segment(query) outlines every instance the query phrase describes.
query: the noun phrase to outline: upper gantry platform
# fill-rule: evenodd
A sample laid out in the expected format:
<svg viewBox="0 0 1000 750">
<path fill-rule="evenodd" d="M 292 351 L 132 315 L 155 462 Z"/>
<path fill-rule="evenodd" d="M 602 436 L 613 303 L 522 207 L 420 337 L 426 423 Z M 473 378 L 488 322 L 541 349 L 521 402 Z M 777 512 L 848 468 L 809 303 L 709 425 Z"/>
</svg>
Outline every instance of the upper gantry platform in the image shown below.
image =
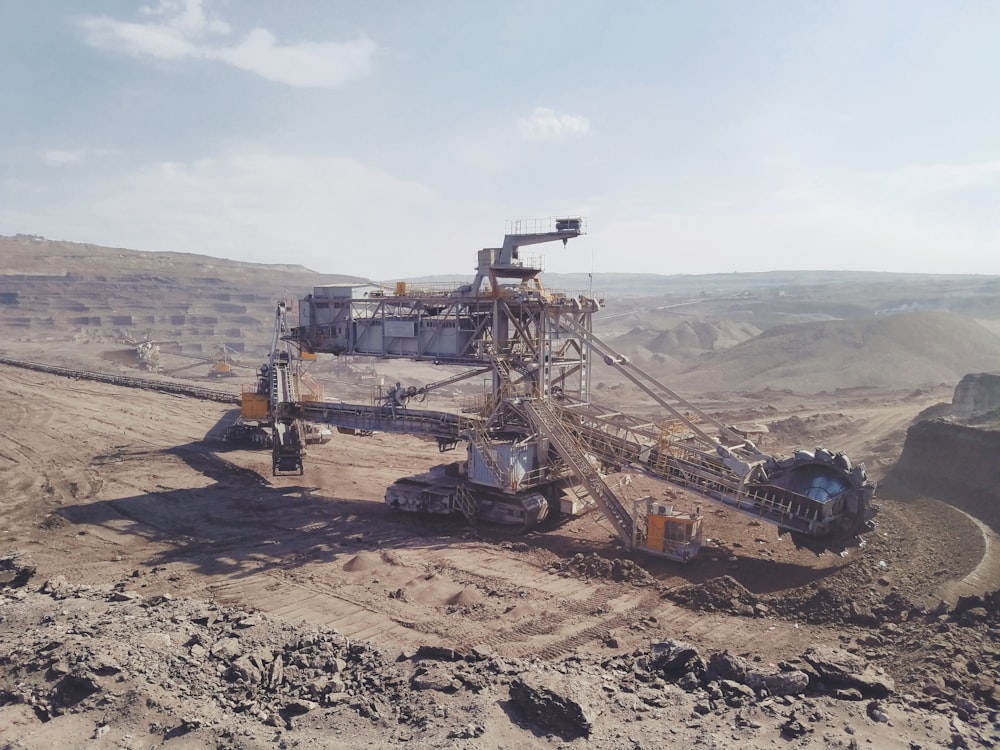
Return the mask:
<svg viewBox="0 0 1000 750">
<path fill-rule="evenodd" d="M 590 315 L 599 308 L 599 302 L 582 295 L 575 297 L 544 291 L 537 277 L 542 267 L 519 254 L 522 247 L 559 240 L 565 242 L 582 234 L 585 226 L 581 217 L 510 221 L 502 247 L 480 250 L 474 283 L 447 290 L 417 289 L 399 281 L 394 290 L 376 285 L 330 286 L 318 287 L 298 304 L 298 324 L 286 338 L 297 343 L 304 351 L 426 360 L 468 366 L 492 365 L 499 358 L 521 372 L 530 373 L 534 392 L 545 395 L 557 388 L 587 401 L 590 361 L 585 355 L 583 343 L 573 330 L 590 330 Z"/>
<path fill-rule="evenodd" d="M 585 233 L 584 220 L 579 217 L 552 217 L 544 219 L 514 220 L 507 222 L 507 229 L 502 248 L 485 248 L 478 253 L 477 275 L 470 291 L 476 294 L 481 293 L 483 281 L 488 278 L 490 282 L 488 293 L 497 294 L 500 288 L 498 278 L 518 279 L 524 282 L 535 279 L 542 270 L 540 258 L 520 256 L 519 248 L 559 240 L 565 245 L 568 240 Z"/>
</svg>

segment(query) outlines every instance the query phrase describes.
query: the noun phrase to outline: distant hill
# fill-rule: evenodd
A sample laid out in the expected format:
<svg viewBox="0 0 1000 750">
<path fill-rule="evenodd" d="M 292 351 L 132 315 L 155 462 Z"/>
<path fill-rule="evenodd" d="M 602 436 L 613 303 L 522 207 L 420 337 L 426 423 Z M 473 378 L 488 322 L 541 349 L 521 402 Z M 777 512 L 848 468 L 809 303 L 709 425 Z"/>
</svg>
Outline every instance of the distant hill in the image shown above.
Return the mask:
<svg viewBox="0 0 1000 750">
<path fill-rule="evenodd" d="M 956 383 L 968 372 L 1000 371 L 1000 277 L 939 275 L 777 271 L 765 273 L 662 276 L 651 274 L 543 274 L 546 287 L 568 292 L 592 291 L 607 304 L 594 318 L 594 332 L 639 365 L 685 392 L 756 390 L 776 387 L 811 393 L 843 387 Z M 248 263 L 186 253 L 145 252 L 18 235 L 0 238 L 0 347 L 72 357 L 75 345 L 89 345 L 105 354 L 116 346 L 120 353 L 124 336 L 155 339 L 178 356 L 208 354 L 222 344 L 255 355 L 269 348 L 276 300 L 298 299 L 317 285 L 368 281 L 355 276 L 320 274 L 298 265 Z M 420 283 L 471 282 L 472 274 L 423 278 Z M 615 371 L 596 366 L 595 379 L 615 380 Z M 187 359 L 171 363 L 179 369 Z"/>
<path fill-rule="evenodd" d="M 673 378 L 676 385 L 701 390 L 760 390 L 766 388 L 788 388 L 810 392 L 860 386 L 898 386 L 905 387 L 957 383 L 966 373 L 1000 370 L 1000 337 L 975 321 L 956 313 L 902 313 L 857 320 L 827 321 L 778 326 L 722 352 L 706 354 L 693 362 Z"/>
<path fill-rule="evenodd" d="M 217 258 L 198 254 L 174 252 L 151 252 L 119 248 L 112 248 L 90 244 L 51 240 L 32 235 L 17 235 L 10 237 L 0 235 L 0 275 L 63 275 L 67 273 L 90 278 L 101 275 L 128 276 L 135 274 L 156 274 L 181 280 L 213 278 L 213 274 L 224 273 L 226 279 L 240 279 L 254 277 L 259 284 L 271 276 L 281 281 L 325 279 L 316 283 L 338 283 L 362 280 L 353 276 L 320 274 L 301 265 L 289 264 L 264 264 Z"/>
<path fill-rule="evenodd" d="M 669 379 L 671 384 L 685 391 L 779 388 L 811 392 L 841 387 L 880 386 L 896 381 L 906 388 L 932 383 L 956 383 L 966 372 L 997 369 L 1000 334 L 1000 277 L 839 272 L 775 272 L 759 274 L 734 274 L 703 277 L 650 277 L 665 290 L 660 296 L 607 297 L 607 307 L 594 317 L 594 331 L 641 367 Z M 613 374 L 598 371 L 598 377 L 614 378 Z M 729 289 L 712 283 L 728 280 Z"/>
<path fill-rule="evenodd" d="M 357 277 L 320 274 L 298 265 L 246 263 L 187 253 L 150 252 L 50 240 L 32 236 L 0 237 L 0 339 L 47 342 L 82 342 L 116 344 L 125 336 L 175 342 L 178 351 L 203 354 L 224 343 L 240 352 L 269 346 L 277 300 L 303 297 L 314 285 L 363 281 Z"/>
</svg>

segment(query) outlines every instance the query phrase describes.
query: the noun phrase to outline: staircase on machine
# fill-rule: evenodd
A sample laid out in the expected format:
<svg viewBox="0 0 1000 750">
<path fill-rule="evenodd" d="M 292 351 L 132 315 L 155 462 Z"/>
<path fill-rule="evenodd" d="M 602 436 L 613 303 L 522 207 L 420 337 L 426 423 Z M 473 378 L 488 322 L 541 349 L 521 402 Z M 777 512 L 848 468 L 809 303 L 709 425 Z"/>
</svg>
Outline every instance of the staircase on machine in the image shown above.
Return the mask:
<svg viewBox="0 0 1000 750">
<path fill-rule="evenodd" d="M 478 451 L 485 463 L 496 480 L 499 487 L 505 489 L 505 473 L 497 460 L 488 435 L 482 422 L 471 422 L 466 434 L 467 438 Z"/>
<path fill-rule="evenodd" d="M 475 526 L 479 511 L 479 504 L 473 492 L 466 484 L 462 483 L 456 487 L 456 491 L 455 498 L 458 508 L 469 523 Z"/>
<path fill-rule="evenodd" d="M 634 520 L 621 503 L 579 446 L 577 440 L 544 400 L 526 399 L 522 402 L 529 415 L 536 430 L 547 439 L 588 491 L 599 507 L 614 525 L 619 536 L 626 544 L 631 545 L 634 531 Z"/>
</svg>

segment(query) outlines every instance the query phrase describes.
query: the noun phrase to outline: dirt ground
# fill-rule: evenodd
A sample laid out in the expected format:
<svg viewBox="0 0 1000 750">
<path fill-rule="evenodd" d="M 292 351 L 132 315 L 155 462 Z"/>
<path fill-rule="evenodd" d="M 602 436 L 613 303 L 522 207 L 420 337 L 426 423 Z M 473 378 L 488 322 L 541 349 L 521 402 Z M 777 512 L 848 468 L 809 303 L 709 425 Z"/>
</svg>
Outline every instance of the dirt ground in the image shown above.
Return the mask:
<svg viewBox="0 0 1000 750">
<path fill-rule="evenodd" d="M 608 522 L 595 513 L 518 536 L 503 530 L 393 514 L 382 502 L 387 484 L 443 461 L 434 444 L 400 436 L 347 437 L 310 448 L 305 476 L 271 477 L 269 453 L 228 449 L 220 434 L 235 414 L 228 405 L 0 366 L 5 429 L 0 451 L 1 554 L 12 572 L 0 598 L 0 746 L 7 747 L 558 747 L 579 744 L 596 747 L 994 747 L 1000 741 L 997 603 L 987 595 L 1000 581 L 997 531 L 933 497 L 882 495 L 877 529 L 842 548 L 801 550 L 771 527 L 722 508 L 705 507 L 708 547 L 687 566 L 627 556 Z M 918 392 L 866 391 L 816 397 L 783 394 L 706 397 L 706 406 L 730 421 L 765 421 L 772 426 L 763 447 L 778 454 L 792 446 L 827 445 L 866 461 L 875 478 L 898 458 L 909 422 L 922 410 L 951 396 L 948 388 Z M 808 675 L 808 691 L 751 690 L 718 666 L 721 653 L 782 673 Z M 663 662 L 661 641 L 688 643 L 715 678 L 687 685 Z M 839 681 L 803 655 L 815 646 L 835 647 L 881 677 Z M 680 507 L 707 502 L 637 475 L 622 492 L 664 495 Z M 528 707 L 539 694 L 579 715 L 572 732 Z"/>
</svg>

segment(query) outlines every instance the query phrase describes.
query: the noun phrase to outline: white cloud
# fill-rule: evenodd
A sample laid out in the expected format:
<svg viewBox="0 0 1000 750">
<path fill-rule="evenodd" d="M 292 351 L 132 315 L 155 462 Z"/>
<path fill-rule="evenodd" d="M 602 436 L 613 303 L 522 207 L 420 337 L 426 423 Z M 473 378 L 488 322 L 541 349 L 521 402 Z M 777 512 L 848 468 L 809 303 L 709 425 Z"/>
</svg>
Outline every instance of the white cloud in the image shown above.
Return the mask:
<svg viewBox="0 0 1000 750">
<path fill-rule="evenodd" d="M 179 31 L 169 26 L 120 22 L 107 17 L 90 17 L 82 22 L 88 44 L 97 48 L 140 56 L 149 56 L 161 59 L 176 59 L 201 56 L 198 48 Z"/>
<path fill-rule="evenodd" d="M 168 26 L 176 28 L 186 34 L 198 36 L 207 33 L 229 34 L 230 30 L 229 25 L 220 19 L 210 18 L 205 13 L 202 0 L 162 0 L 155 6 L 144 6 L 139 10 L 143 15 L 160 16 L 166 17 Z"/>
<path fill-rule="evenodd" d="M 298 87 L 335 88 L 370 74 L 376 44 L 364 36 L 348 42 L 301 42 L 294 44 L 279 44 L 270 30 L 254 28 L 244 38 L 231 44 L 210 43 L 207 38 L 231 36 L 231 28 L 225 21 L 207 16 L 200 0 L 162 0 L 157 6 L 144 8 L 143 13 L 156 19 L 147 23 L 121 21 L 105 16 L 86 17 L 82 22 L 87 43 L 96 48 L 145 57 L 169 60 L 192 59 L 220 61 L 272 81 Z"/>
<path fill-rule="evenodd" d="M 558 140 L 574 136 L 584 135 L 590 131 L 590 123 L 585 117 L 557 112 L 551 108 L 537 107 L 530 116 L 519 119 L 517 125 L 522 136 L 529 140 Z"/>
<path fill-rule="evenodd" d="M 335 88 L 369 73 L 375 46 L 371 40 L 363 37 L 351 42 L 300 43 L 295 45 L 278 45 L 271 33 L 262 29 L 255 29 L 238 45 L 213 51 L 210 56 L 273 81 L 299 87 Z"/>
</svg>

